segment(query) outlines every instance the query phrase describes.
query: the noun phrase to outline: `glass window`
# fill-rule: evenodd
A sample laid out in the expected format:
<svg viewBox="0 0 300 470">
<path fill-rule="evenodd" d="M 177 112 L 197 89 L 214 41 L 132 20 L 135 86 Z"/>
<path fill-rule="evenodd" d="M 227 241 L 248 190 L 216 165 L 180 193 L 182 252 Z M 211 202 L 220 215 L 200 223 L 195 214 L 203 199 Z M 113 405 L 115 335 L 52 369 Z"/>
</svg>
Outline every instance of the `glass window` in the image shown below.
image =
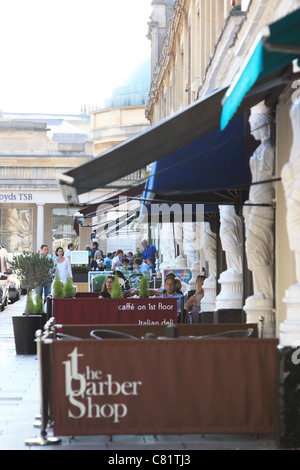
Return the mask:
<svg viewBox="0 0 300 470">
<path fill-rule="evenodd" d="M 74 229 L 74 215 L 77 211 L 77 209 L 60 208 L 58 209 L 53 209 L 52 214 L 52 253 L 54 253 L 57 248 L 61 246 L 65 251 L 69 243 L 73 243 L 78 246 L 78 237 Z"/>
<path fill-rule="evenodd" d="M 33 251 L 33 240 L 32 209 L 18 208 L 0 208 L 0 242 L 5 245 L 5 247 L 8 253 L 15 255 L 24 251 Z"/>
</svg>

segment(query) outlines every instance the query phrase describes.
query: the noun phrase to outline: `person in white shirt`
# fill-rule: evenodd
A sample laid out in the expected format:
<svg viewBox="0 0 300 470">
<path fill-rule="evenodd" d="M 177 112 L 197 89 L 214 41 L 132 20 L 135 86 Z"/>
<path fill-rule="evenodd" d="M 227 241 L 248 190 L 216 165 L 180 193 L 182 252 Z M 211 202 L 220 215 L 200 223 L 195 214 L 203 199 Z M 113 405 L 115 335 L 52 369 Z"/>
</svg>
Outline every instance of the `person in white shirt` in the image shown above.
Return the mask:
<svg viewBox="0 0 300 470">
<path fill-rule="evenodd" d="M 118 251 L 117 249 L 117 254 L 112 260 L 112 269 L 113 271 L 117 269 L 117 270 L 121 268 L 122 268 L 123 250 L 119 249 Z"/>
<path fill-rule="evenodd" d="M 62 247 L 58 247 L 55 252 L 55 253 L 57 257 L 54 261 L 55 275 L 58 274 L 61 281 L 64 285 L 66 283 L 68 276 L 72 279 L 72 273 L 71 266 L 69 258 L 65 257 L 64 256 L 64 251 Z"/>
<path fill-rule="evenodd" d="M 69 243 L 71 244 L 68 244 L 67 250 L 65 250 L 64 255 L 67 259 L 68 257 L 71 263 L 71 252 L 75 249 L 75 245 L 73 243 Z"/>
</svg>

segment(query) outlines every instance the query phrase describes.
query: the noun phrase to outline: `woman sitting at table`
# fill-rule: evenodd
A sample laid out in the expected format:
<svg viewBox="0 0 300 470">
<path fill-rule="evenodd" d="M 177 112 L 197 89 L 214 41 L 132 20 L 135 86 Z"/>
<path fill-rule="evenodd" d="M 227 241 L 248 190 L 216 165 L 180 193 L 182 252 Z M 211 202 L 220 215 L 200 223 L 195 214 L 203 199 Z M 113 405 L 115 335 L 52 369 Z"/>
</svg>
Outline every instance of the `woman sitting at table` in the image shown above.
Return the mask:
<svg viewBox="0 0 300 470">
<path fill-rule="evenodd" d="M 206 276 L 198 275 L 196 279 L 195 288 L 195 294 L 190 297 L 187 302 L 185 306 L 186 311 L 191 311 L 193 307 L 198 307 L 200 311 L 201 298 L 202 299 L 204 295 L 203 284 Z"/>
<path fill-rule="evenodd" d="M 111 298 L 111 292 L 114 280 L 115 279 L 114 276 L 110 275 L 108 275 L 103 285 L 103 288 L 101 292 L 100 293 L 99 298 Z"/>
<path fill-rule="evenodd" d="M 92 271 L 104 271 L 104 264 L 103 260 L 101 256 L 101 252 L 100 251 L 96 251 L 94 257 L 94 258 L 91 262 L 90 266 Z"/>
</svg>

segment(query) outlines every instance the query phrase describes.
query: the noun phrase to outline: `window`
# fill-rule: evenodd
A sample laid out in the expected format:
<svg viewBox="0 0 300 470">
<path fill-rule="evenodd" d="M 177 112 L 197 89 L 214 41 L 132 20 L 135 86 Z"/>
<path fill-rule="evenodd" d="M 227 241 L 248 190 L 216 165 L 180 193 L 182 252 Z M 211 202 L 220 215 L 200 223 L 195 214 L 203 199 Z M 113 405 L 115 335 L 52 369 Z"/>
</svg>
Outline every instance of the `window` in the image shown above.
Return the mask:
<svg viewBox="0 0 300 470">
<path fill-rule="evenodd" d="M 32 209 L 14 208 L 0 208 L 0 242 L 5 245 L 5 247 L 8 253 L 15 255 L 24 251 L 33 251 L 33 238 Z"/>
<path fill-rule="evenodd" d="M 54 253 L 57 248 L 61 246 L 65 250 L 69 243 L 73 243 L 78 246 L 78 237 L 73 227 L 74 225 L 74 215 L 77 210 L 75 209 L 61 208 L 59 209 L 53 209 L 52 214 L 52 253 Z"/>
</svg>

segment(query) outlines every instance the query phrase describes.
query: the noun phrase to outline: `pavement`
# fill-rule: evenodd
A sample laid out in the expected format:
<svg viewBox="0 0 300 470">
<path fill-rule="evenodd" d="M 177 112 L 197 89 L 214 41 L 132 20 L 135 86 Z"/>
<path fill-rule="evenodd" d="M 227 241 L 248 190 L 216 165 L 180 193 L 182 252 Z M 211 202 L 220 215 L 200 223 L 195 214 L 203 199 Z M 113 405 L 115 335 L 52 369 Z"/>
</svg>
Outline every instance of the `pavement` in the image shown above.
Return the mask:
<svg viewBox="0 0 300 470">
<path fill-rule="evenodd" d="M 8 305 L 3 312 L 0 312 L 0 450 L 97 450 L 108 451 L 102 455 L 116 460 L 107 463 L 121 464 L 126 462 L 116 461 L 129 452 L 133 455 L 138 455 L 138 451 L 148 451 L 154 455 L 168 451 L 170 455 L 193 455 L 200 450 L 279 450 L 276 444 L 275 436 L 271 435 L 258 436 L 248 435 L 160 435 L 153 436 L 149 435 L 92 436 L 53 436 L 50 428 L 47 435 L 49 439 L 42 445 L 29 445 L 25 441 L 40 437 L 40 427 L 38 427 L 38 417 L 40 412 L 39 393 L 39 380 L 38 361 L 36 355 L 16 355 L 12 322 L 12 316 L 23 314 L 26 297 L 22 297 L 19 301 Z M 51 437 L 61 438 L 60 444 L 51 444 Z M 181 462 L 171 461 L 179 466 Z M 172 463 L 161 461 L 160 464 Z M 156 465 L 159 461 L 151 462 Z M 135 462 L 129 461 L 130 465 Z M 186 456 L 187 461 L 182 463 L 189 463 Z"/>
</svg>

